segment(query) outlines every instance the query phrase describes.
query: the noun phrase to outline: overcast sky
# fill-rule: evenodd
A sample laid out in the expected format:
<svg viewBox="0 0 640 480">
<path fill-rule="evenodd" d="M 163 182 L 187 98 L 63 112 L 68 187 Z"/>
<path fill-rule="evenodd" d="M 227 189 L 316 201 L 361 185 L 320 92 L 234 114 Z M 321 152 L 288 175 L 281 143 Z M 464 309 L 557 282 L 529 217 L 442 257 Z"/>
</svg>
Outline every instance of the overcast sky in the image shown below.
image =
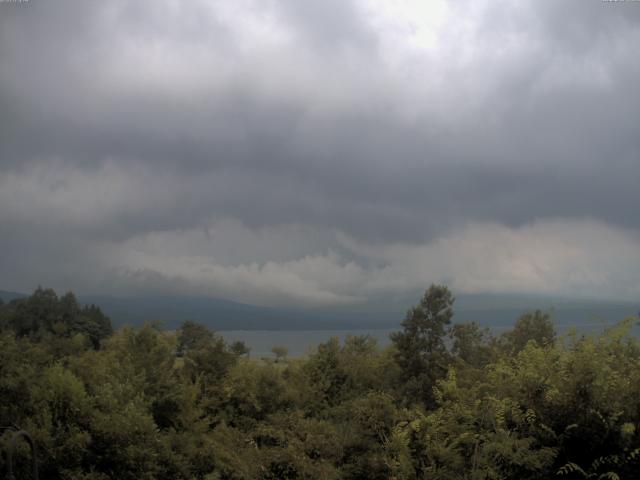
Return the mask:
<svg viewBox="0 0 640 480">
<path fill-rule="evenodd" d="M 160 293 L 204 295 L 266 305 L 339 305 L 419 292 L 433 282 L 445 282 L 457 292 L 527 293 L 626 299 L 640 298 L 640 2 L 525 0 L 386 0 L 60 1 L 0 2 L 0 289 L 30 291 L 39 284 L 62 290 L 115 295 Z"/>
</svg>

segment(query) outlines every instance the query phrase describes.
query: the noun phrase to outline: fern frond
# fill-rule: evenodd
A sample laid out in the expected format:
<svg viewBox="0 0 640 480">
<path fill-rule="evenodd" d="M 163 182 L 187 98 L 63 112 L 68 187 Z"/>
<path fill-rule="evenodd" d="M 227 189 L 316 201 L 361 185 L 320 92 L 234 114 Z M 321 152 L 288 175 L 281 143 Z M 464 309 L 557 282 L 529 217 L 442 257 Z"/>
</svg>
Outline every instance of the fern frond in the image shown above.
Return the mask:
<svg viewBox="0 0 640 480">
<path fill-rule="evenodd" d="M 569 462 L 563 466 L 558 470 L 557 475 L 567 475 L 573 473 L 577 473 L 581 474 L 584 478 L 588 478 L 587 473 L 578 465 L 572 462 Z"/>
</svg>

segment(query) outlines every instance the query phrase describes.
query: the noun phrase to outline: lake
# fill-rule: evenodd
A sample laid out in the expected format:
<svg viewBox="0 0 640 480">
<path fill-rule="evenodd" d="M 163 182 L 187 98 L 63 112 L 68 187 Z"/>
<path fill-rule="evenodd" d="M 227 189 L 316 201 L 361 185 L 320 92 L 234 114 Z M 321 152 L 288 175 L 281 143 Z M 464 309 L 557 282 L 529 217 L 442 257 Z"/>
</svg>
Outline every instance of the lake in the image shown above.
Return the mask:
<svg viewBox="0 0 640 480">
<path fill-rule="evenodd" d="M 306 355 L 313 351 L 319 344 L 327 341 L 332 337 L 338 337 L 342 342 L 348 335 L 369 335 L 377 340 L 379 346 L 384 347 L 390 343 L 389 334 L 396 330 L 390 329 L 371 329 L 367 330 L 318 330 L 314 331 L 288 330 L 281 331 L 263 330 L 245 331 L 241 330 L 233 331 L 218 331 L 228 342 L 243 341 L 251 349 L 250 354 L 251 358 L 272 357 L 271 349 L 275 346 L 281 346 L 287 349 L 290 357 L 298 357 Z"/>
<path fill-rule="evenodd" d="M 342 342 L 348 335 L 369 335 L 377 340 L 379 346 L 384 348 L 390 344 L 389 334 L 400 329 L 399 327 L 395 329 L 367 329 L 345 330 L 284 330 L 280 331 L 270 330 L 238 330 L 218 331 L 227 342 L 242 341 L 251 349 L 250 354 L 251 358 L 273 357 L 272 347 L 277 346 L 285 347 L 291 357 L 297 357 L 304 356 L 312 352 L 319 344 L 327 341 L 332 337 L 338 337 Z M 614 323 L 602 322 L 579 324 L 556 324 L 556 330 L 560 335 L 573 327 L 583 333 L 600 332 Z M 498 335 L 512 326 L 488 326 L 494 334 Z M 637 332 L 638 326 L 633 329 Z"/>
</svg>

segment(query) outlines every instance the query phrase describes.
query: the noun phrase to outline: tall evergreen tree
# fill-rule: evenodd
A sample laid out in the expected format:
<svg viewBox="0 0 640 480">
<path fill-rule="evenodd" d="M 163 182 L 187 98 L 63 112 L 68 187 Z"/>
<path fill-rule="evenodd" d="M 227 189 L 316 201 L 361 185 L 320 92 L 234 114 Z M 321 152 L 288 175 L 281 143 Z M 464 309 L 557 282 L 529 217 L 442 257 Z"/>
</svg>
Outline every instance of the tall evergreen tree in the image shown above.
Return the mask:
<svg viewBox="0 0 640 480">
<path fill-rule="evenodd" d="M 454 297 L 446 286 L 440 285 L 431 285 L 424 295 L 419 304 L 408 311 L 405 319 L 402 323 L 403 330 L 390 335 L 396 350 L 395 358 L 402 371 L 405 391 L 408 398 L 415 399 L 422 399 L 428 407 L 433 405 L 433 387 L 436 381 L 446 375 L 449 358 L 444 339 L 453 315 L 452 305 L 454 301 Z"/>
</svg>

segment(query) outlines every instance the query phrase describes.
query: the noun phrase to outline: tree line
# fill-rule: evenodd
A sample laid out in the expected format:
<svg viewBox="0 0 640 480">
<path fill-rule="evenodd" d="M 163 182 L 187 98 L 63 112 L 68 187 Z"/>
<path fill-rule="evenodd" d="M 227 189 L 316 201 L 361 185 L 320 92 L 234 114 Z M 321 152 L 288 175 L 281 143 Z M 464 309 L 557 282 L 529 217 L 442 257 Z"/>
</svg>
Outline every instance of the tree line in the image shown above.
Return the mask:
<svg viewBox="0 0 640 480">
<path fill-rule="evenodd" d="M 432 285 L 402 321 L 400 330 L 391 335 L 392 344 L 382 350 L 370 336 L 352 336 L 342 342 L 333 337 L 304 358 L 252 359 L 242 342 L 230 344 L 206 326 L 186 320 L 178 331 L 166 332 L 152 322 L 138 328 L 126 326 L 114 331 L 108 318 L 97 306 L 80 306 L 73 293 L 58 297 L 52 290 L 39 288 L 30 296 L 0 305 L 0 477 L 6 475 L 6 453 L 12 432 L 20 427 L 30 432 L 39 448 L 41 478 L 70 480 L 199 479 L 399 479 L 635 479 L 640 477 L 640 343 L 631 331 L 637 319 L 629 318 L 600 334 L 557 336 L 549 314 L 537 310 L 521 316 L 510 331 L 498 336 L 474 323 L 454 324 L 454 298 L 446 286 Z M 18 451 L 18 478 L 29 478 L 27 448 Z"/>
</svg>

